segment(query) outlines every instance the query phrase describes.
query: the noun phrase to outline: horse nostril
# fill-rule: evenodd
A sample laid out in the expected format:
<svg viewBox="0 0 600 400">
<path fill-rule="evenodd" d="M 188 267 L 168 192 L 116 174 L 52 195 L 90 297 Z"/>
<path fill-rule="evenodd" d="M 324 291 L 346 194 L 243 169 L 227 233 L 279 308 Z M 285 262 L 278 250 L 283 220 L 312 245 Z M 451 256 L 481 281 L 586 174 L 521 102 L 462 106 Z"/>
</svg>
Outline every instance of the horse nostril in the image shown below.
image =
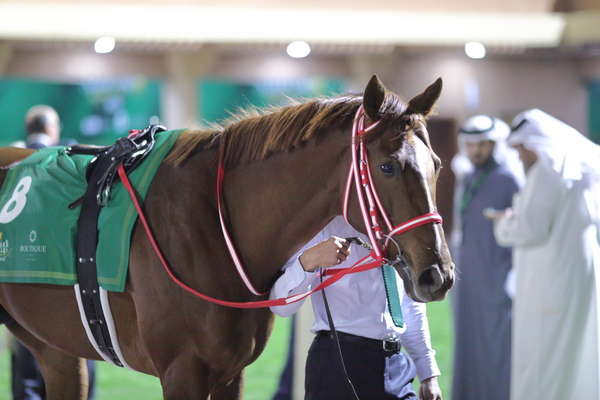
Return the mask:
<svg viewBox="0 0 600 400">
<path fill-rule="evenodd" d="M 440 289 L 444 281 L 441 272 L 437 266 L 432 266 L 422 272 L 418 279 L 418 284 L 422 287 L 427 289 L 431 292 L 438 291 L 436 290 Z"/>
</svg>

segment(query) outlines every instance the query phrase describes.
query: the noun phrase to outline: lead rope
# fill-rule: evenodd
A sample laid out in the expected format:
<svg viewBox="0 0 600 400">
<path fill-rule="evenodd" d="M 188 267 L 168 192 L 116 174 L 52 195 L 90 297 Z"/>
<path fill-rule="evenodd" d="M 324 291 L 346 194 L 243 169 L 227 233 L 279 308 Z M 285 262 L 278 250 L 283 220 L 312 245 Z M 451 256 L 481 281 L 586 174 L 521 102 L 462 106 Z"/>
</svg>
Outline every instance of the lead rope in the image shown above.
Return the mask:
<svg viewBox="0 0 600 400">
<path fill-rule="evenodd" d="M 322 291 L 322 296 L 332 338 L 336 346 L 338 358 L 345 380 L 346 386 L 349 393 L 353 400 L 360 400 L 350 379 L 347 372 L 343 358 L 343 356 L 339 339 L 330 310 L 324 288 Z M 351 243 L 355 243 L 362 246 L 366 249 L 370 251 L 372 250 L 372 246 L 358 237 L 349 237 L 345 239 Z M 323 284 L 323 278 L 324 272 L 321 268 L 319 275 L 321 284 Z"/>
<path fill-rule="evenodd" d="M 337 350 L 338 359 L 344 376 L 347 389 L 350 395 L 353 400 L 360 400 L 350 379 L 347 372 L 343 358 L 343 354 L 342 353 L 338 335 L 334 325 L 324 288 L 321 291 L 328 320 L 329 325 L 331 334 Z M 324 274 L 320 273 L 320 277 L 321 285 L 323 282 L 323 275 Z"/>
</svg>

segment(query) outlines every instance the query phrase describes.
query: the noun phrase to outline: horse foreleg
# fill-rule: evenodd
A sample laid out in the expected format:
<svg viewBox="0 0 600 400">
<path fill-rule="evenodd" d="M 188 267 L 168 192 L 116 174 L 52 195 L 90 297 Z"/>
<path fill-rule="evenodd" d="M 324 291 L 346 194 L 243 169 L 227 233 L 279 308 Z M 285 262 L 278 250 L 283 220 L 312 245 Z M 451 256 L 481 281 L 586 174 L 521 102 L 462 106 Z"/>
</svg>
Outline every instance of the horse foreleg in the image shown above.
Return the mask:
<svg viewBox="0 0 600 400">
<path fill-rule="evenodd" d="M 88 395 L 88 376 L 87 367 L 85 359 L 78 358 L 66 353 L 39 340 L 15 322 L 8 326 L 9 330 L 29 349 L 38 363 L 41 372 L 44 379 L 47 400 L 86 400 Z"/>
<path fill-rule="evenodd" d="M 225 384 L 221 384 L 216 387 L 211 393 L 210 400 L 240 400 L 243 398 L 245 377 L 245 369 L 240 374 L 231 381 Z"/>
<path fill-rule="evenodd" d="M 209 385 L 209 375 L 207 366 L 196 358 L 182 357 L 169 365 L 163 373 L 159 373 L 163 394 L 164 400 L 179 400 L 183 399 L 208 400 L 210 392 Z"/>
</svg>

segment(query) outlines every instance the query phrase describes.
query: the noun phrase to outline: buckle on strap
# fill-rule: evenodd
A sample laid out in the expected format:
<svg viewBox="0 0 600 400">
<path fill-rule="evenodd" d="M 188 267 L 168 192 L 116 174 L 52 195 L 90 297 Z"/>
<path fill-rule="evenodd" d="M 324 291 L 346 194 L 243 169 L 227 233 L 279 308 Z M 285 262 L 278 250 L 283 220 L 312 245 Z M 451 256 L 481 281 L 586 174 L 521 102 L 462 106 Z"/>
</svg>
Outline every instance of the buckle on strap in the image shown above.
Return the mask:
<svg viewBox="0 0 600 400">
<path fill-rule="evenodd" d="M 120 179 L 117 174 L 118 165 L 123 164 L 127 172 L 132 171 L 152 149 L 155 142 L 155 134 L 167 130 L 161 125 L 152 125 L 142 131 L 137 131 L 127 137 L 121 137 L 112 146 L 100 147 L 81 145 L 70 146 L 65 149 L 65 153 L 69 155 L 85 154 L 86 155 L 94 155 L 87 168 L 86 173 L 86 177 L 89 186 L 94 186 L 96 191 L 96 200 L 99 207 L 103 207 L 107 205 L 113 183 Z M 70 205 L 68 209 L 73 209 L 82 202 L 82 197 Z"/>
<path fill-rule="evenodd" d="M 401 346 L 400 341 L 397 339 L 389 339 L 382 341 L 383 346 L 383 350 L 387 352 L 396 352 L 400 350 Z"/>
</svg>

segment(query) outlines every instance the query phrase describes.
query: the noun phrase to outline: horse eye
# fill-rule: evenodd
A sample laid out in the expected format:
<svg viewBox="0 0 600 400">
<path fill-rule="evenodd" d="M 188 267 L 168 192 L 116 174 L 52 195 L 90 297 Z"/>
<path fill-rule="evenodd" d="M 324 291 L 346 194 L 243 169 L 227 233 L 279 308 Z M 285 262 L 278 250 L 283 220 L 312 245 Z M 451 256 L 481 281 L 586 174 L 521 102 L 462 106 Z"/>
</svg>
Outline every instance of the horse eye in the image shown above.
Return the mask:
<svg viewBox="0 0 600 400">
<path fill-rule="evenodd" d="M 395 171 L 393 165 L 389 163 L 384 164 L 380 165 L 380 168 L 383 173 L 387 175 L 393 175 Z"/>
</svg>

